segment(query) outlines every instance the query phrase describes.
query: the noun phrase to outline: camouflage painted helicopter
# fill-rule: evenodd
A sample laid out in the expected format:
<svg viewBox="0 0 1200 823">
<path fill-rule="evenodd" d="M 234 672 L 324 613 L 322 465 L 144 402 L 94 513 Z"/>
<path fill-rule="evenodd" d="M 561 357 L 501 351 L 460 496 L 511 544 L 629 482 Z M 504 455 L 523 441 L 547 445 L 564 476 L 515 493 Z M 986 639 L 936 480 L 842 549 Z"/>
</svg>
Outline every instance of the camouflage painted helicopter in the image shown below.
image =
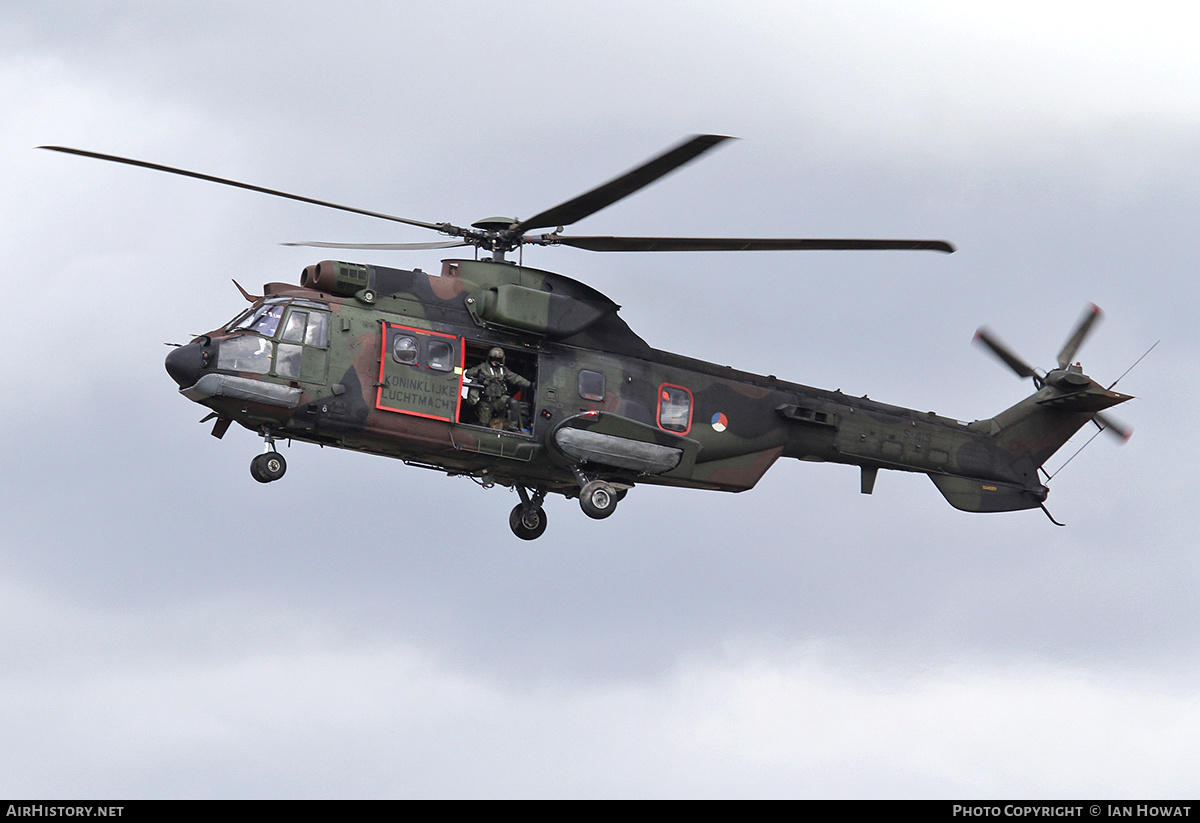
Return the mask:
<svg viewBox="0 0 1200 823">
<path fill-rule="evenodd" d="M 578 499 L 586 516 L 608 518 L 627 491 L 640 483 L 726 491 L 748 491 L 779 457 L 860 466 L 862 492 L 870 495 L 880 468 L 925 473 L 953 507 L 974 513 L 1043 508 L 1048 491 L 1037 473 L 1045 461 L 1088 421 L 1129 437 L 1101 411 L 1131 398 L 1092 381 L 1071 361 L 1100 312 L 1090 309 L 1058 355 L 1056 369 L 1036 371 L 982 328 L 977 336 L 1020 376 L 1033 378 L 1035 393 L 992 418 L 969 423 L 745 372 L 653 349 L 625 324 L 612 300 L 577 280 L 510 261 L 504 255 L 525 245 L 564 245 L 594 251 L 661 251 L 878 249 L 954 251 L 944 241 L 566 236 L 563 229 L 648 185 L 728 138 L 698 134 L 604 185 L 527 219 L 491 218 L 463 227 L 382 214 L 171 167 L 59 146 L 47 149 L 163 171 L 437 231 L 452 239 L 425 243 L 371 244 L 303 243 L 327 248 L 428 249 L 475 246 L 477 259 L 445 259 L 439 274 L 333 261 L 306 266 L 297 286 L 270 282 L 234 320 L 171 351 L 165 366 L 184 396 L 210 409 L 214 436 L 221 438 L 233 421 L 261 435 L 266 446 L 251 463 L 251 475 L 264 484 L 281 479 L 287 467 L 276 441 L 296 440 L 390 456 L 418 466 L 514 488 L 521 499 L 510 515 L 510 528 L 520 539 L 533 540 L 546 530 L 544 500 L 551 492 Z M 520 375 L 519 385 L 496 388 L 477 368 L 490 359 L 501 374 Z M 495 409 L 479 414 L 481 396 L 490 390 Z"/>
</svg>

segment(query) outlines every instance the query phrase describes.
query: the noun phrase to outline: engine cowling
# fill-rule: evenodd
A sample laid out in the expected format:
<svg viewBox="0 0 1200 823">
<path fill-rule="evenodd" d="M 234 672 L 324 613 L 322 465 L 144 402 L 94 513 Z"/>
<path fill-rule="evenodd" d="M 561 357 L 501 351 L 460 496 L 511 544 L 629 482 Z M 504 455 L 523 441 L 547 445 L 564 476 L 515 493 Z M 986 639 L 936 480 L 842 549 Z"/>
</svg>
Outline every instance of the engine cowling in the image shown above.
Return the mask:
<svg viewBox="0 0 1200 823">
<path fill-rule="evenodd" d="M 369 266 L 328 260 L 303 268 L 299 284 L 305 288 L 346 296 L 353 296 L 369 286 Z"/>
</svg>

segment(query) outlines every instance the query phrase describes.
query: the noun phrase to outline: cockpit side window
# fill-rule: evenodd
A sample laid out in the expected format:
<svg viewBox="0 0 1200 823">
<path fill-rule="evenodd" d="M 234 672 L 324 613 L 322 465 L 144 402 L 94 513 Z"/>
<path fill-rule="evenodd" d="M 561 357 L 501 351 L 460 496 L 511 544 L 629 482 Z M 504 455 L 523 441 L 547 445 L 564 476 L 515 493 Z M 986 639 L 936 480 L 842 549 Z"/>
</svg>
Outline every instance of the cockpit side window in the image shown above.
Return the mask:
<svg viewBox="0 0 1200 823">
<path fill-rule="evenodd" d="M 283 324 L 276 350 L 275 372 L 278 376 L 308 382 L 324 382 L 328 358 L 328 312 L 312 310 L 307 302 L 293 304 Z M 305 308 L 296 308 L 303 304 Z"/>
<path fill-rule="evenodd" d="M 328 346 L 328 314 L 324 312 L 310 312 L 304 340 L 306 345 L 324 348 Z"/>
<path fill-rule="evenodd" d="M 280 337 L 281 341 L 291 343 L 302 343 L 306 345 L 324 348 L 328 346 L 328 317 L 327 313 L 292 308 L 285 321 Z"/>
<path fill-rule="evenodd" d="M 297 379 L 300 375 L 303 353 L 303 349 L 300 345 L 284 343 L 277 344 L 275 360 L 275 373 L 281 377 Z"/>
<path fill-rule="evenodd" d="M 303 341 L 306 326 L 308 319 L 308 312 L 304 311 L 293 310 L 291 311 L 285 324 L 280 339 L 285 342 L 295 343 L 299 343 Z"/>
</svg>

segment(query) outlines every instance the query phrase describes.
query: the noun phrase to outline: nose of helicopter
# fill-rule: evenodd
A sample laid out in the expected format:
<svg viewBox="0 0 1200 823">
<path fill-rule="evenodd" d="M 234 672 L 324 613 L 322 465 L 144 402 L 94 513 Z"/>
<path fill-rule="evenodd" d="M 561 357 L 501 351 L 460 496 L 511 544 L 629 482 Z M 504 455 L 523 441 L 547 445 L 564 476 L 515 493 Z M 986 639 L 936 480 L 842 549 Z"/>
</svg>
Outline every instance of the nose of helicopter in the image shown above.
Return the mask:
<svg viewBox="0 0 1200 823">
<path fill-rule="evenodd" d="M 182 388 L 187 388 L 195 385 L 210 356 L 210 341 L 204 336 L 190 343 L 173 349 L 167 356 L 165 362 L 165 368 L 173 380 Z"/>
</svg>

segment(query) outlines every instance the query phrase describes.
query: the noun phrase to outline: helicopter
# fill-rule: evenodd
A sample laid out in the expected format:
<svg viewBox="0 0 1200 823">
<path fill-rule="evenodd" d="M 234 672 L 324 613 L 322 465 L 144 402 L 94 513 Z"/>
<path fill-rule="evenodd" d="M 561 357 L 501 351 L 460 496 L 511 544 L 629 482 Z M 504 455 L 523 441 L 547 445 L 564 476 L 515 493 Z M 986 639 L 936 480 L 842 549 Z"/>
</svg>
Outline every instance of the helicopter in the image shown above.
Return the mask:
<svg viewBox="0 0 1200 823">
<path fill-rule="evenodd" d="M 506 258 L 526 246 L 565 246 L 601 252 L 801 250 L 924 250 L 952 253 L 954 246 L 939 240 L 575 236 L 562 233 L 569 226 L 630 195 L 730 139 L 708 134 L 690 137 L 622 175 L 526 220 L 493 216 L 467 226 L 412 220 L 145 161 L 61 146 L 39 148 L 160 171 L 431 230 L 450 239 L 417 243 L 357 244 L 310 242 L 290 244 L 334 249 L 417 250 L 475 247 L 475 259 L 443 259 L 439 273 L 329 260 L 304 267 L 297 286 L 271 281 L 256 297 L 234 282 L 250 305 L 227 323 L 170 351 L 164 365 L 184 397 L 206 407 L 217 439 L 235 422 L 261 436 L 264 450 L 251 460 L 250 473 L 260 483 L 278 482 L 287 469 L 278 441 L 299 441 L 392 457 L 414 466 L 515 489 L 521 501 L 510 511 L 509 528 L 521 540 L 536 540 L 548 527 L 544 501 L 551 493 L 577 499 L 585 516 L 609 518 L 628 491 L 641 484 L 737 492 L 750 490 L 780 457 L 860 466 L 862 494 L 871 494 L 880 469 L 925 473 L 953 507 L 968 512 L 1000 512 L 1040 508 L 1058 526 L 1046 508 L 1045 461 L 1089 422 L 1126 440 L 1131 432 L 1102 413 L 1132 398 L 1095 382 L 1072 360 L 1101 313 L 1089 306 L 1047 372 L 1034 368 L 982 327 L 976 338 L 1021 377 L 1033 379 L 1034 393 L 990 419 L 967 422 L 758 375 L 652 348 L 623 321 L 614 302 L 583 282 Z"/>
</svg>

